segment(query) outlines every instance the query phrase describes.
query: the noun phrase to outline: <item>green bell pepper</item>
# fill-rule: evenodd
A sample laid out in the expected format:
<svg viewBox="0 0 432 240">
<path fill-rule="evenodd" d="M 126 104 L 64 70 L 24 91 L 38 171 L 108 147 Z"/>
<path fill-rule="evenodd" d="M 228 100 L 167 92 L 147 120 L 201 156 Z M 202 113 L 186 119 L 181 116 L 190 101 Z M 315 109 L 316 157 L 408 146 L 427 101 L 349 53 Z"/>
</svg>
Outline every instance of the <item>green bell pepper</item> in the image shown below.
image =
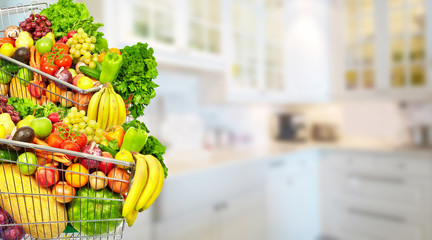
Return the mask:
<svg viewBox="0 0 432 240">
<path fill-rule="evenodd" d="M 123 59 L 121 55 L 115 54 L 117 53 L 108 52 L 105 56 L 102 62 L 102 70 L 100 75 L 100 79 L 99 79 L 102 84 L 109 82 L 111 83 L 114 79 L 116 79 L 122 65 L 122 63 Z"/>
<path fill-rule="evenodd" d="M 123 141 L 121 148 L 121 150 L 126 149 L 124 150 L 139 152 L 142 150 L 147 141 L 148 134 L 147 133 L 144 129 L 137 129 L 134 127 L 130 127 L 126 132 L 124 136 Z"/>
</svg>

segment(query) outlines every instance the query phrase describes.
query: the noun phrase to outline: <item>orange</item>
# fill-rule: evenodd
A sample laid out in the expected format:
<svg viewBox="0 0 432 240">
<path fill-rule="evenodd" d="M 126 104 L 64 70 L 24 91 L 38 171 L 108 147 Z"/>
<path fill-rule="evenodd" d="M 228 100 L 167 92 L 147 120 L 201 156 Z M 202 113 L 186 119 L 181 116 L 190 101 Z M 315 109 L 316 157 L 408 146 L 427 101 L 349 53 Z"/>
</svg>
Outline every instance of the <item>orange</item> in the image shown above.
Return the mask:
<svg viewBox="0 0 432 240">
<path fill-rule="evenodd" d="M 66 182 L 72 186 L 78 188 L 82 187 L 86 185 L 88 181 L 88 175 L 84 175 L 79 173 L 89 174 L 89 173 L 88 169 L 81 164 L 77 163 L 73 164 L 67 168 L 67 171 L 72 171 L 77 173 L 66 172 L 65 175 Z"/>
<path fill-rule="evenodd" d="M 65 89 L 61 89 L 57 87 L 54 83 L 55 82 L 51 82 L 47 87 L 46 96 L 48 99 L 49 100 L 55 103 L 58 102 L 59 102 L 61 94 L 62 94 L 67 90 Z"/>
</svg>

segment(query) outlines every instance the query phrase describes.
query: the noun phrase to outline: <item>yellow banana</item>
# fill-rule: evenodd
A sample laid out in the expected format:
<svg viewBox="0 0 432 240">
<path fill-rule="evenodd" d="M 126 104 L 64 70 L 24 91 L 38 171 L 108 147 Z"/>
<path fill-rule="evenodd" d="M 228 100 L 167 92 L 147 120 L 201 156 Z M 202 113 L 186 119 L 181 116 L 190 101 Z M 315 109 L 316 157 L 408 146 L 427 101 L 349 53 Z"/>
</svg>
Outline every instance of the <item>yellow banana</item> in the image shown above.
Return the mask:
<svg viewBox="0 0 432 240">
<path fill-rule="evenodd" d="M 153 193 L 154 193 L 159 181 L 160 170 L 160 166 L 159 162 L 156 158 L 151 155 L 145 155 L 143 156 L 147 163 L 148 167 L 148 179 L 145 187 L 141 194 L 135 207 L 135 210 L 139 211 L 142 207 L 143 208 L 148 201 L 151 197 Z"/>
<path fill-rule="evenodd" d="M 134 209 L 132 209 L 133 211 L 126 217 L 126 221 L 129 227 L 132 227 L 137 217 L 139 212 Z"/>
<path fill-rule="evenodd" d="M 110 93 L 109 101 L 110 103 L 110 109 L 108 117 L 107 125 L 105 128 L 111 127 L 112 126 L 117 125 L 118 115 L 118 106 L 115 94 L 113 89 L 111 88 L 107 89 Z"/>
<path fill-rule="evenodd" d="M 134 209 L 137 202 L 140 196 L 140 195 L 143 191 L 147 181 L 148 175 L 148 167 L 146 161 L 142 156 L 137 154 L 138 155 L 134 155 L 134 156 L 136 163 L 135 176 L 134 176 L 132 184 L 127 197 L 124 204 L 122 212 L 122 216 L 125 217 L 129 216 Z"/>
<path fill-rule="evenodd" d="M 117 125 L 121 125 L 125 122 L 126 118 L 126 110 L 125 103 L 121 96 L 119 94 L 115 94 L 117 102 L 118 108 L 118 114 L 119 112 L 118 118 Z"/>
<path fill-rule="evenodd" d="M 162 189 L 164 184 L 165 176 L 164 170 L 161 164 L 158 161 L 160 169 L 160 174 L 158 184 L 155 191 L 147 202 L 144 206 L 139 212 L 141 212 L 147 210 L 155 201 L 158 197 Z"/>
<path fill-rule="evenodd" d="M 90 120 L 97 120 L 97 117 L 99 105 L 101 98 L 101 97 L 105 91 L 105 89 L 101 89 L 101 90 L 95 93 L 90 100 L 87 111 L 87 116 L 89 119 Z"/>
<path fill-rule="evenodd" d="M 106 129 L 107 122 L 108 120 L 108 116 L 110 109 L 110 101 L 109 103 L 110 94 L 108 90 L 106 90 L 102 96 L 101 99 L 99 106 L 97 120 L 98 128 L 100 128 L 104 130 Z"/>
</svg>

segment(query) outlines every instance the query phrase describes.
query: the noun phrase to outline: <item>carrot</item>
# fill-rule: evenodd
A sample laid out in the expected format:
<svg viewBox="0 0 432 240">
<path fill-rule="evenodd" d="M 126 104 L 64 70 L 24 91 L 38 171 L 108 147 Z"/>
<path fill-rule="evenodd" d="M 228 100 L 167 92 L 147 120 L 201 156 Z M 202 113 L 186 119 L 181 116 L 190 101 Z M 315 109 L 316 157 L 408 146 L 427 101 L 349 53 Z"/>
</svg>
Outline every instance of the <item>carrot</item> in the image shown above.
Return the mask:
<svg viewBox="0 0 432 240">
<path fill-rule="evenodd" d="M 37 138 L 36 136 L 33 141 L 33 143 L 44 146 L 49 146 L 47 143 L 42 140 Z"/>
<path fill-rule="evenodd" d="M 41 56 L 36 50 L 35 53 L 36 51 L 35 56 L 35 63 L 37 64 L 35 64 L 37 69 L 40 69 L 41 65 Z"/>
<path fill-rule="evenodd" d="M 34 46 L 33 45 L 30 49 L 30 66 L 32 67 L 36 67 L 35 58 L 36 47 Z"/>
</svg>

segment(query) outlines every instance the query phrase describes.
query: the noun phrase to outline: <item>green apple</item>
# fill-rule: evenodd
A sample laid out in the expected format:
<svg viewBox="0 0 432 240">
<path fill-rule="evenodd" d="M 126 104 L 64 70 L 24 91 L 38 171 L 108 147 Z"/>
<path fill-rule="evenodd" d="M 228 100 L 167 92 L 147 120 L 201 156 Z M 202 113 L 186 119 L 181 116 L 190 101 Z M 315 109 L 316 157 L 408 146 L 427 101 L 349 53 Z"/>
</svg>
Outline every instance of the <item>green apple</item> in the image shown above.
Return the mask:
<svg viewBox="0 0 432 240">
<path fill-rule="evenodd" d="M 30 128 L 31 124 L 31 122 L 36 118 L 32 115 L 29 115 L 27 116 L 23 119 L 17 123 L 17 127 L 18 129 L 24 126 L 29 126 Z"/>
<path fill-rule="evenodd" d="M 31 175 L 37 170 L 37 166 L 29 165 L 26 164 L 32 164 L 36 165 L 37 164 L 37 160 L 36 156 L 33 153 L 29 152 L 25 152 L 27 153 L 22 153 L 22 154 L 18 156 L 18 167 L 21 173 L 25 175 Z"/>
<path fill-rule="evenodd" d="M 37 39 L 36 45 L 36 49 L 39 54 L 42 55 L 45 53 L 50 52 L 53 46 L 53 43 L 51 39 L 49 38 L 42 38 L 38 40 Z"/>
<path fill-rule="evenodd" d="M 46 117 L 42 117 L 40 118 L 36 118 L 33 120 L 32 121 L 30 126 L 35 132 L 36 137 L 43 139 L 47 137 L 51 133 L 52 129 L 52 124 L 50 120 Z"/>
</svg>

